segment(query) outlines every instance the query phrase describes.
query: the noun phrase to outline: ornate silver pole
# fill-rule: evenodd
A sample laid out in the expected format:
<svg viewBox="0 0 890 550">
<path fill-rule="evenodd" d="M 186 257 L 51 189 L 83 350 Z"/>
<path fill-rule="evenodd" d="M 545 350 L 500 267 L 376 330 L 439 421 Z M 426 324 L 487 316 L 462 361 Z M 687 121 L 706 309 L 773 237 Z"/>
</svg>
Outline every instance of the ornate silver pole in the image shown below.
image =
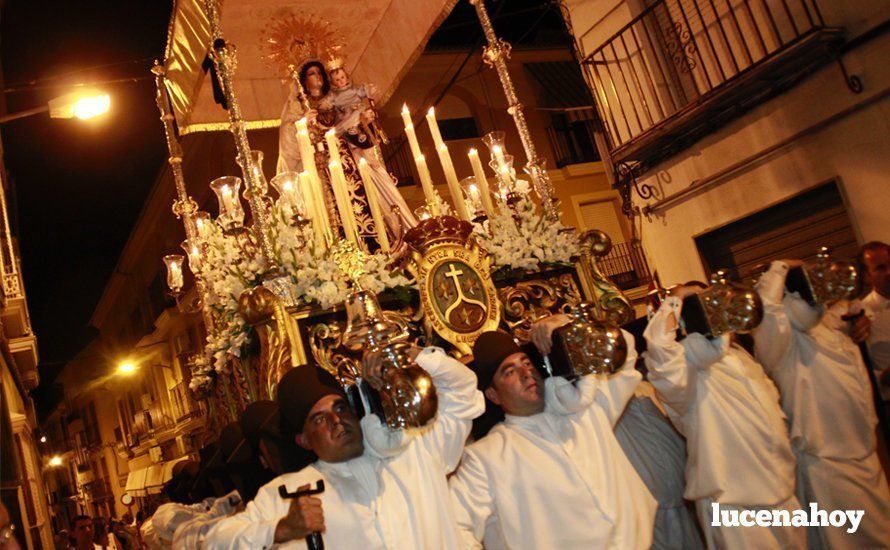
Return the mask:
<svg viewBox="0 0 890 550">
<path fill-rule="evenodd" d="M 186 236 L 190 243 L 195 243 L 198 236 L 196 224 L 193 216 L 198 211 L 198 205 L 188 194 L 182 168 L 182 150 L 176 135 L 174 125 L 174 117 L 171 111 L 169 98 L 165 82 L 166 68 L 156 60 L 151 72 L 155 75 L 157 92 L 156 101 L 164 128 L 169 155 L 168 159 L 173 175 L 178 199 L 173 203 L 173 212 L 179 218 L 183 220 Z M 209 335 L 214 333 L 214 320 L 209 310 L 205 305 L 206 286 L 202 276 L 198 272 L 195 266 L 191 266 L 195 279 L 196 290 L 201 304 L 201 309 L 204 323 Z"/>
<path fill-rule="evenodd" d="M 267 186 L 262 174 L 262 166 L 253 166 L 251 150 L 246 131 L 246 125 L 242 117 L 238 100 L 233 87 L 233 77 L 236 64 L 235 47 L 226 43 L 221 35 L 219 7 L 216 0 L 205 0 L 205 8 L 210 26 L 212 43 L 211 56 L 215 65 L 220 85 L 225 96 L 230 124 L 230 130 L 234 137 L 237 151 L 237 162 L 241 167 L 246 190 L 245 194 L 248 199 L 253 221 L 253 229 L 261 258 L 271 270 L 275 271 L 277 266 L 272 245 L 269 241 L 266 231 L 269 215 L 266 191 Z"/>
<path fill-rule="evenodd" d="M 518 98 L 506 62 L 510 58 L 511 46 L 506 41 L 499 39 L 496 35 L 484 4 L 484 0 L 468 0 L 474 6 L 488 44 L 483 53 L 483 58 L 487 65 L 495 67 L 508 103 L 508 112 L 512 115 L 528 161 L 526 169 L 530 176 L 535 190 L 541 200 L 545 213 L 549 218 L 554 219 L 558 217 L 553 196 L 554 192 L 552 183 L 544 167 L 544 161 L 538 157 L 523 111 L 523 107 Z"/>
</svg>

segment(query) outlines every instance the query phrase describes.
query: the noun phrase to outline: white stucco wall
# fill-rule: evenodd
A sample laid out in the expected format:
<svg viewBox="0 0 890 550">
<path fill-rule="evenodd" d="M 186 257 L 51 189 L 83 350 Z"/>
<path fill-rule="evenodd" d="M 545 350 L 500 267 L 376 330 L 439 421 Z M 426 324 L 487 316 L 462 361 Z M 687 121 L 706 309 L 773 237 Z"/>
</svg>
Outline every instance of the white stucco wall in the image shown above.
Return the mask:
<svg viewBox="0 0 890 550">
<path fill-rule="evenodd" d="M 642 226 L 643 243 L 651 262 L 665 284 L 703 277 L 704 273 L 693 239 L 698 235 L 744 217 L 832 179 L 838 179 L 859 243 L 871 240 L 890 241 L 890 225 L 887 214 L 890 203 L 890 98 L 890 66 L 882 61 L 890 50 L 890 37 L 883 37 L 847 55 L 849 68 L 862 76 L 866 89 L 859 95 L 849 92 L 836 64 L 827 65 L 800 85 L 757 109 L 657 167 L 640 181 L 658 186 L 664 195 L 672 194 L 735 163 L 848 110 L 852 112 L 795 141 L 779 151 L 707 190 L 661 210 Z M 635 197 L 639 206 L 646 204 Z"/>
<path fill-rule="evenodd" d="M 640 182 L 657 186 L 663 196 L 673 194 L 742 160 L 758 154 L 798 134 L 804 134 L 785 147 L 735 173 L 710 188 L 658 211 L 650 220 L 642 219 L 642 240 L 652 268 L 657 270 L 664 285 L 706 276 L 693 237 L 742 218 L 830 180 L 837 179 L 859 242 L 874 240 L 890 241 L 890 206 L 890 62 L 890 36 L 884 34 L 843 56 L 849 72 L 860 76 L 866 88 L 862 94 L 853 94 L 848 88 L 836 63 L 827 64 L 794 88 L 760 106 L 664 162 L 640 178 Z M 639 11 L 639 1 L 566 0 L 577 40 L 590 51 Z M 860 0 L 852 3 L 839 0 L 817 0 L 828 25 L 842 26 L 850 39 L 882 23 L 890 14 L 890 4 L 883 0 Z M 647 204 L 634 194 L 635 205 L 642 207 Z"/>
</svg>

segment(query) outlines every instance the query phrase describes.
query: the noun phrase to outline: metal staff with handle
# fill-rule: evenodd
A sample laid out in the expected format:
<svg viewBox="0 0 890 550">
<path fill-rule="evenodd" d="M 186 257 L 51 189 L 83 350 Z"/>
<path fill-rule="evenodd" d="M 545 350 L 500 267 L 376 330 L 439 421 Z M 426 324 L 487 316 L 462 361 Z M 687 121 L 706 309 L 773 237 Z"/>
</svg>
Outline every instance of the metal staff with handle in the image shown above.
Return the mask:
<svg viewBox="0 0 890 550">
<path fill-rule="evenodd" d="M 323 493 L 325 489 L 324 480 L 318 480 L 315 489 L 310 488 L 293 492 L 289 492 L 284 484 L 279 486 L 279 494 L 282 499 L 296 499 L 302 497 L 315 495 Z M 306 536 L 306 543 L 309 550 L 324 550 L 324 544 L 322 536 L 320 532 L 313 532 Z"/>
</svg>

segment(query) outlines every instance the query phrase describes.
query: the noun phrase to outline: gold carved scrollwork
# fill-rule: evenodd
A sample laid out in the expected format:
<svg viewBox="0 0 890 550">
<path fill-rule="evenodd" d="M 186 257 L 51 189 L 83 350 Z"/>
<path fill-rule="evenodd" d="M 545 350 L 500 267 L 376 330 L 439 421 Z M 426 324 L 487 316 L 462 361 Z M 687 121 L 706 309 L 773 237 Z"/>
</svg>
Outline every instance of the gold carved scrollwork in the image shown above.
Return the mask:
<svg viewBox="0 0 890 550">
<path fill-rule="evenodd" d="M 291 336 L 287 326 L 288 314 L 283 303 L 267 288 L 260 286 L 244 292 L 239 300 L 239 309 L 249 324 L 255 327 L 259 340 L 261 349 L 259 361 L 255 362 L 257 368 L 244 373 L 250 383 L 257 382 L 259 387 L 252 392 L 259 399 L 275 399 L 278 379 L 292 366 L 291 347 Z"/>
<path fill-rule="evenodd" d="M 597 230 L 588 230 L 581 237 L 582 255 L 578 263 L 585 276 L 586 290 L 595 305 L 596 315 L 599 320 L 618 325 L 626 323 L 634 319 L 634 310 L 629 300 L 619 288 L 607 277 L 601 273 L 596 264 L 596 258 L 603 257 L 608 254 L 612 247 L 611 240 L 604 232 Z"/>
<path fill-rule="evenodd" d="M 582 301 L 581 293 L 572 273 L 562 273 L 550 277 L 520 281 L 516 283 L 499 287 L 498 294 L 504 308 L 504 320 L 514 335 L 523 342 L 529 341 L 529 331 L 533 322 L 539 319 L 555 313 L 569 313 L 573 305 Z"/>
<path fill-rule="evenodd" d="M 346 354 L 342 348 L 343 330 L 339 323 L 333 321 L 319 323 L 311 327 L 309 331 L 309 340 L 312 356 L 317 364 L 335 376 L 340 372 L 341 368 L 348 368 L 352 366 L 357 366 L 357 362 Z"/>
</svg>

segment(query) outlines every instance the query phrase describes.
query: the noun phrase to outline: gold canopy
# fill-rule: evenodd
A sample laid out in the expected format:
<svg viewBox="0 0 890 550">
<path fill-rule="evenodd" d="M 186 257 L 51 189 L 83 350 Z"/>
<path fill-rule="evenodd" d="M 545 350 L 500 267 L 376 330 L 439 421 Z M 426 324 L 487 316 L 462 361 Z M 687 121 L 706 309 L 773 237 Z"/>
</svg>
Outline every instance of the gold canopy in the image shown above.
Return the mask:
<svg viewBox="0 0 890 550">
<path fill-rule="evenodd" d="M 456 0 L 240 0 L 220 3 L 222 36 L 237 47 L 238 62 L 234 84 L 248 129 L 277 126 L 287 90 L 282 78 L 264 57 L 263 34 L 275 20 L 289 14 L 304 14 L 319 17 L 330 22 L 332 29 L 345 38 L 346 68 L 356 83 L 373 83 L 382 91 L 381 104 L 388 99 L 405 73 L 422 51 L 429 37 L 456 4 Z M 210 26 L 204 11 L 204 0 L 176 0 L 170 23 L 165 57 L 167 84 L 177 123 L 182 134 L 228 128 L 228 118 L 223 108 L 214 102 L 209 75 L 202 67 L 211 43 Z"/>
</svg>

